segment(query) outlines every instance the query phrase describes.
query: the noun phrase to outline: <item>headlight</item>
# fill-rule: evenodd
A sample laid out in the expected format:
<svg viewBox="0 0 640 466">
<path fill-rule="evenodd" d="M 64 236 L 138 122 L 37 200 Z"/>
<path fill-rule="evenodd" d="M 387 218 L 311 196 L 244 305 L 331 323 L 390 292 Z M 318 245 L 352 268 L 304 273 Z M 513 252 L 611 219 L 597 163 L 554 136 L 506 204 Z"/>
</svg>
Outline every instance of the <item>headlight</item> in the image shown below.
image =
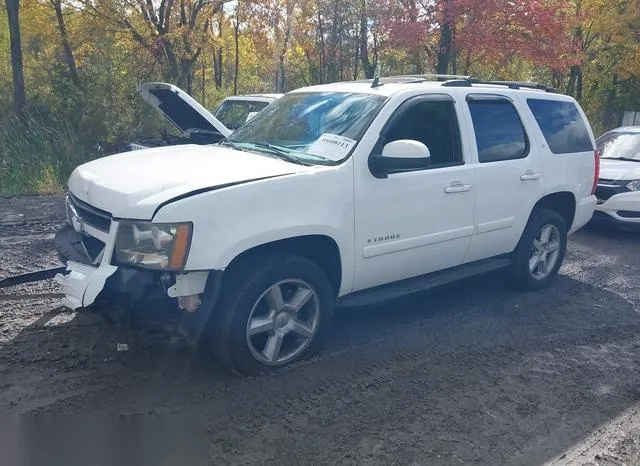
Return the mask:
<svg viewBox="0 0 640 466">
<path fill-rule="evenodd" d="M 631 191 L 640 191 L 640 180 L 634 180 L 627 184 L 626 187 Z"/>
<path fill-rule="evenodd" d="M 192 230 L 192 223 L 159 224 L 147 222 L 123 222 L 119 225 L 115 247 L 115 259 L 118 264 L 131 265 L 146 268 L 162 270 L 182 270 L 185 265 L 191 240 Z"/>
</svg>

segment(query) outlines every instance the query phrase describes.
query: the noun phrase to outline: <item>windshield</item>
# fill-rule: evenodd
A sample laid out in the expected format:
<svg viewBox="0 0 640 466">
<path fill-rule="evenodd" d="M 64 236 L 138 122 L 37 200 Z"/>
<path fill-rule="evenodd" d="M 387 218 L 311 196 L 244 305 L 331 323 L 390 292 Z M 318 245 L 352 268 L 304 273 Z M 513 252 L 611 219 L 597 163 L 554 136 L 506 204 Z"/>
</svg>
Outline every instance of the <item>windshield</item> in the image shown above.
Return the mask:
<svg viewBox="0 0 640 466">
<path fill-rule="evenodd" d="M 598 148 L 601 152 L 601 158 L 608 159 L 631 160 L 640 162 L 640 133 L 629 133 L 616 132 L 603 135 L 597 142 Z"/>
<path fill-rule="evenodd" d="M 280 156 L 284 153 L 302 163 L 335 165 L 348 157 L 352 149 L 362 136 L 386 100 L 386 97 L 368 94 L 354 93 L 324 93 L 291 93 L 284 96 L 266 108 L 228 138 L 229 143 L 237 145 L 241 148 Z"/>
<path fill-rule="evenodd" d="M 225 100 L 218 108 L 215 112 L 214 116 L 224 124 L 229 129 L 235 130 L 245 123 L 250 115 L 257 113 L 267 106 L 270 102 L 241 100 Z"/>
</svg>

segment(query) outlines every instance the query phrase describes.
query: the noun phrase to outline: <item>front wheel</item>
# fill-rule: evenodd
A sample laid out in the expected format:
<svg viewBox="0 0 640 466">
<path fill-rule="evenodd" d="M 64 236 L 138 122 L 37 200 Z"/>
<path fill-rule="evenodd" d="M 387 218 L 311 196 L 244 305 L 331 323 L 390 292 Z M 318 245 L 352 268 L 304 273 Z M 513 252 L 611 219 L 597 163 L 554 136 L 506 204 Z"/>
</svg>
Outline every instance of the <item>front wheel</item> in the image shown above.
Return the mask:
<svg viewBox="0 0 640 466">
<path fill-rule="evenodd" d="M 511 284 L 518 288 L 526 290 L 533 290 L 542 288 L 548 285 L 558 272 L 565 255 L 567 242 L 567 227 L 563 218 L 556 211 L 545 209 L 535 210 L 529 221 L 514 253 L 513 264 L 510 271 L 509 280 Z"/>
<path fill-rule="evenodd" d="M 230 370 L 237 373 L 252 375 L 282 367 L 309 356 L 317 351 L 326 335 L 332 319 L 334 303 L 334 293 L 330 282 L 321 268 L 304 257 L 287 254 L 266 257 L 240 265 L 223 280 L 224 289 L 219 308 L 214 310 L 211 326 L 212 347 L 217 358 Z"/>
</svg>

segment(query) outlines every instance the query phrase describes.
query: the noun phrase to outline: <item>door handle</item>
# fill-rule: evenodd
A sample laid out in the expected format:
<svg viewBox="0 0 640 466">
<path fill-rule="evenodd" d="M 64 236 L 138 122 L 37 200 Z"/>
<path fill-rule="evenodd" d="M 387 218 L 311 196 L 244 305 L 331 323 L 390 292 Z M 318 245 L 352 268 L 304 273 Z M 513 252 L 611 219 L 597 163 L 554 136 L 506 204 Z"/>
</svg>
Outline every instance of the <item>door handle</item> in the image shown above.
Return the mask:
<svg viewBox="0 0 640 466">
<path fill-rule="evenodd" d="M 459 183 L 455 182 L 457 183 L 452 183 L 452 184 L 445 188 L 444 192 L 447 193 L 457 193 L 466 192 L 470 191 L 471 187 L 471 185 L 467 185 Z"/>
<path fill-rule="evenodd" d="M 528 171 L 519 177 L 523 181 L 536 180 L 540 178 L 540 173 L 535 173 L 531 171 Z"/>
</svg>

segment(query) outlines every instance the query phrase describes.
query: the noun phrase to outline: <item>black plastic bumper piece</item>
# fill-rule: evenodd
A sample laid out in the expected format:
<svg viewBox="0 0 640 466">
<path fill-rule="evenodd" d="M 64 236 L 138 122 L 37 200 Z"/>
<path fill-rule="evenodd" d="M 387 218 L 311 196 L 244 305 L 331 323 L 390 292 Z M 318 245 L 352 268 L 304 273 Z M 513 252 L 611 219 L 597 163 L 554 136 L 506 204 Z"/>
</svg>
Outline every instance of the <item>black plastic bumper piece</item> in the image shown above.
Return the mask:
<svg viewBox="0 0 640 466">
<path fill-rule="evenodd" d="M 161 283 L 160 274 L 157 272 L 126 267 L 119 267 L 115 273 L 107 279 L 103 291 L 104 296 L 114 301 L 121 301 L 124 299 L 132 301 L 136 301 L 158 299 L 168 299 L 166 292 Z"/>
<path fill-rule="evenodd" d="M 58 267 L 40 270 L 21 274 L 0 279 L 0 288 L 2 288 L 44 280 L 52 278 L 56 275 L 65 271 L 66 267 L 62 266 L 63 267 Z"/>
<path fill-rule="evenodd" d="M 65 226 L 56 233 L 54 243 L 60 260 L 65 264 L 69 261 L 76 262 L 87 265 L 93 265 L 93 260 L 89 257 L 83 242 L 83 236 L 75 231 L 69 226 Z"/>
</svg>

